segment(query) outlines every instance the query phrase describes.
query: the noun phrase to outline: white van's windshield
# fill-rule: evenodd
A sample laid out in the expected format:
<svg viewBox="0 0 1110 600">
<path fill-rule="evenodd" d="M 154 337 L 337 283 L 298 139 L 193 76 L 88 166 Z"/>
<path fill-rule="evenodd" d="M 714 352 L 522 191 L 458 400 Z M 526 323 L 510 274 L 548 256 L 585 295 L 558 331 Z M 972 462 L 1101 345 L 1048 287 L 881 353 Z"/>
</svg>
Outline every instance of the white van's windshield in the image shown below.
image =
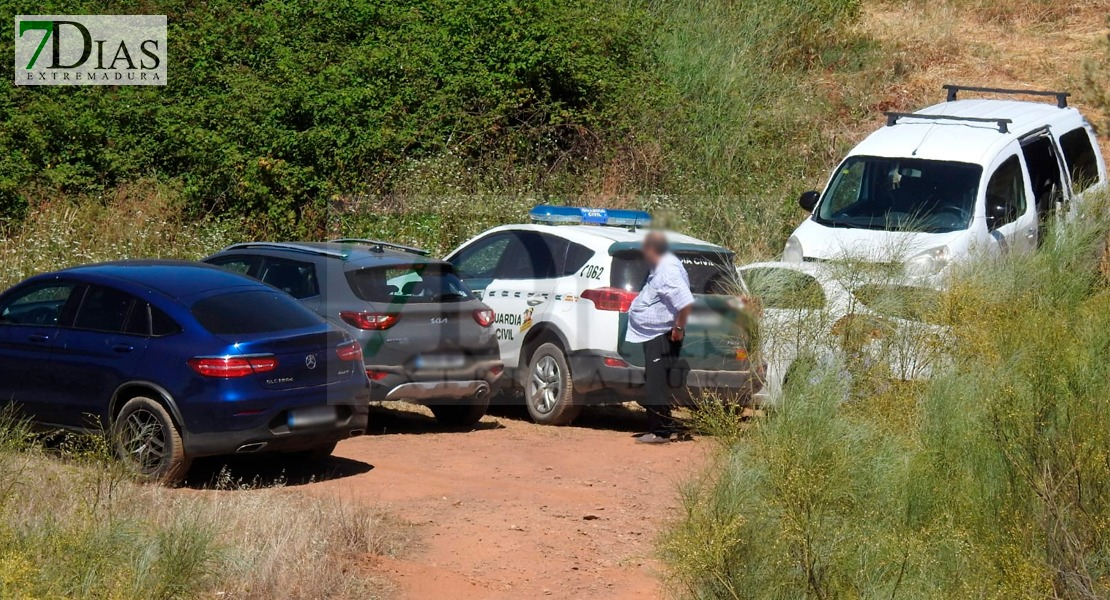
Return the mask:
<svg viewBox="0 0 1110 600">
<path fill-rule="evenodd" d="M 917 159 L 856 156 L 845 161 L 836 174 L 820 204 L 814 219 L 818 223 L 832 227 L 939 233 L 963 230 L 968 227 L 973 214 L 982 168 L 971 164 Z"/>
</svg>

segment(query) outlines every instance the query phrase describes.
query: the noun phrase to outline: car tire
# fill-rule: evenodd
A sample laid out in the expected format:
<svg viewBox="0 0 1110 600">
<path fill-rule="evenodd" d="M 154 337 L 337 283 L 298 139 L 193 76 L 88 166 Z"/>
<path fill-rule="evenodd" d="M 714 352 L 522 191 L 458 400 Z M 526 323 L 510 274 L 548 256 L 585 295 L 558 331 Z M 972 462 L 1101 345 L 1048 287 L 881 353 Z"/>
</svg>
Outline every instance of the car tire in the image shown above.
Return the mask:
<svg viewBox="0 0 1110 600">
<path fill-rule="evenodd" d="M 440 404 L 427 406 L 442 426 L 460 428 L 476 425 L 487 412 L 490 402 L 489 396 L 481 400 L 474 399 L 465 404 Z"/>
<path fill-rule="evenodd" d="M 524 384 L 525 403 L 530 416 L 535 423 L 546 425 L 566 425 L 572 422 L 582 410 L 582 397 L 574 392 L 572 375 L 563 350 L 555 343 L 544 343 L 536 349 L 530 358 Z"/>
<path fill-rule="evenodd" d="M 123 464 L 140 478 L 175 486 L 183 481 L 192 461 L 186 454 L 179 430 L 165 407 L 154 400 L 144 397 L 135 397 L 125 403 L 115 420 L 112 430 L 112 436 L 117 455 Z"/>
</svg>

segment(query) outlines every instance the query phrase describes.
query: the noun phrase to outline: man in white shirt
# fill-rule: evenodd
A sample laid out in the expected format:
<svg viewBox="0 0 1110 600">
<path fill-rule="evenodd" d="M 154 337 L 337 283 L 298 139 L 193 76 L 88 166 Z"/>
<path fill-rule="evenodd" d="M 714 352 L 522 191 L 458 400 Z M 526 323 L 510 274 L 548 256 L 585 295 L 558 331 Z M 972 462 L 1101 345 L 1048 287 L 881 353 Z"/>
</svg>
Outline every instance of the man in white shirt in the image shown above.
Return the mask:
<svg viewBox="0 0 1110 600">
<path fill-rule="evenodd" d="M 686 324 L 694 299 L 690 289 L 689 276 L 681 261 L 670 251 L 668 242 L 663 232 L 653 231 L 645 237 L 642 247 L 644 260 L 651 270 L 642 289 L 630 307 L 626 341 L 643 344 L 645 359 L 645 397 L 640 403 L 647 410 L 649 418 L 649 431 L 636 439 L 640 443 L 668 443 L 673 432 L 671 408 L 675 392 L 684 388 L 683 373 L 677 367 L 684 337 Z"/>
</svg>

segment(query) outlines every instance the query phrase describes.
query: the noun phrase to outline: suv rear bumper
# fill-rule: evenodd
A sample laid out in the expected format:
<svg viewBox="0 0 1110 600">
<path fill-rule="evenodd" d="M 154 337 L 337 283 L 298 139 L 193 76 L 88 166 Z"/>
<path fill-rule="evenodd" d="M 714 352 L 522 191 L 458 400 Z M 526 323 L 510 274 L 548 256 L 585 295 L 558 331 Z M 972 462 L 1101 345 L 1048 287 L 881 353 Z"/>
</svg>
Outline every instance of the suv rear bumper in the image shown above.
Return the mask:
<svg viewBox="0 0 1110 600">
<path fill-rule="evenodd" d="M 615 396 L 615 401 L 619 402 L 642 399 L 645 383 L 644 368 L 635 366 L 617 367 L 606 365 L 605 358 L 624 360 L 619 354 L 586 350 L 572 353 L 568 358 L 576 393 L 588 394 L 598 392 L 608 392 Z M 686 392 L 678 395 L 677 400 L 683 404 L 692 404 L 701 396 L 707 394 L 719 394 L 724 397 L 733 398 L 742 404 L 750 404 L 754 396 L 762 389 L 763 369 L 759 368 L 756 373 L 751 370 L 737 371 L 690 369 L 686 376 Z"/>
<path fill-rule="evenodd" d="M 366 365 L 367 370 L 388 373 L 379 380 L 371 380 L 371 401 L 402 401 L 424 405 L 460 402 L 474 398 L 489 398 L 499 393 L 504 375 L 503 363 L 498 359 L 469 364 L 465 369 L 416 373 L 398 367 Z"/>
<path fill-rule="evenodd" d="M 200 433 L 183 432 L 183 442 L 186 454 L 195 457 L 262 452 L 291 452 L 309 450 L 348 438 L 364 434 L 367 428 L 369 408 L 366 404 L 336 406 L 337 417 L 334 422 L 298 430 L 289 427 L 287 419 L 288 411 L 283 411 L 266 423 L 249 429 Z"/>
</svg>

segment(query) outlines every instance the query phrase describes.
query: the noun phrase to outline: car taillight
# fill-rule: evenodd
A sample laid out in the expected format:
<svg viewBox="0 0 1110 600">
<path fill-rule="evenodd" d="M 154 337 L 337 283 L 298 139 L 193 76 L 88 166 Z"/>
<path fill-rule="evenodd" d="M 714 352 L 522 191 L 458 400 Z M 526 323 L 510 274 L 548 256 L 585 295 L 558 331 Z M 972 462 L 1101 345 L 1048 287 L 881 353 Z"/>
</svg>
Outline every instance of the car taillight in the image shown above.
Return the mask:
<svg viewBox="0 0 1110 600">
<path fill-rule="evenodd" d="M 341 345 L 335 350 L 340 361 L 355 361 L 362 362 L 363 358 L 362 348 L 358 342 L 353 341 Z"/>
<path fill-rule="evenodd" d="M 385 330 L 395 325 L 400 320 L 400 315 L 395 313 L 384 313 L 344 311 L 340 313 L 340 318 L 347 323 L 359 329 L 366 330 Z"/>
<path fill-rule="evenodd" d="M 608 287 L 585 290 L 581 294 L 581 298 L 592 301 L 598 310 L 609 311 L 627 312 L 638 294 L 632 291 L 616 288 Z"/>
<path fill-rule="evenodd" d="M 624 360 L 619 358 L 613 357 L 605 357 L 603 361 L 604 365 L 609 367 L 616 368 L 627 368 L 631 365 Z"/>
<path fill-rule="evenodd" d="M 390 374 L 386 371 L 372 370 L 367 369 L 366 373 L 369 379 L 375 381 L 379 381 L 383 379 Z"/>
<path fill-rule="evenodd" d="M 277 366 L 277 359 L 271 355 L 257 355 L 245 357 L 197 357 L 188 361 L 188 365 L 199 374 L 210 377 L 227 378 L 234 378 L 247 376 L 252 374 L 273 371 Z"/>
<path fill-rule="evenodd" d="M 496 313 L 491 309 L 485 308 L 483 309 L 478 309 L 473 312 L 473 317 L 478 324 L 483 327 L 488 327 L 492 325 L 495 319 Z"/>
</svg>

